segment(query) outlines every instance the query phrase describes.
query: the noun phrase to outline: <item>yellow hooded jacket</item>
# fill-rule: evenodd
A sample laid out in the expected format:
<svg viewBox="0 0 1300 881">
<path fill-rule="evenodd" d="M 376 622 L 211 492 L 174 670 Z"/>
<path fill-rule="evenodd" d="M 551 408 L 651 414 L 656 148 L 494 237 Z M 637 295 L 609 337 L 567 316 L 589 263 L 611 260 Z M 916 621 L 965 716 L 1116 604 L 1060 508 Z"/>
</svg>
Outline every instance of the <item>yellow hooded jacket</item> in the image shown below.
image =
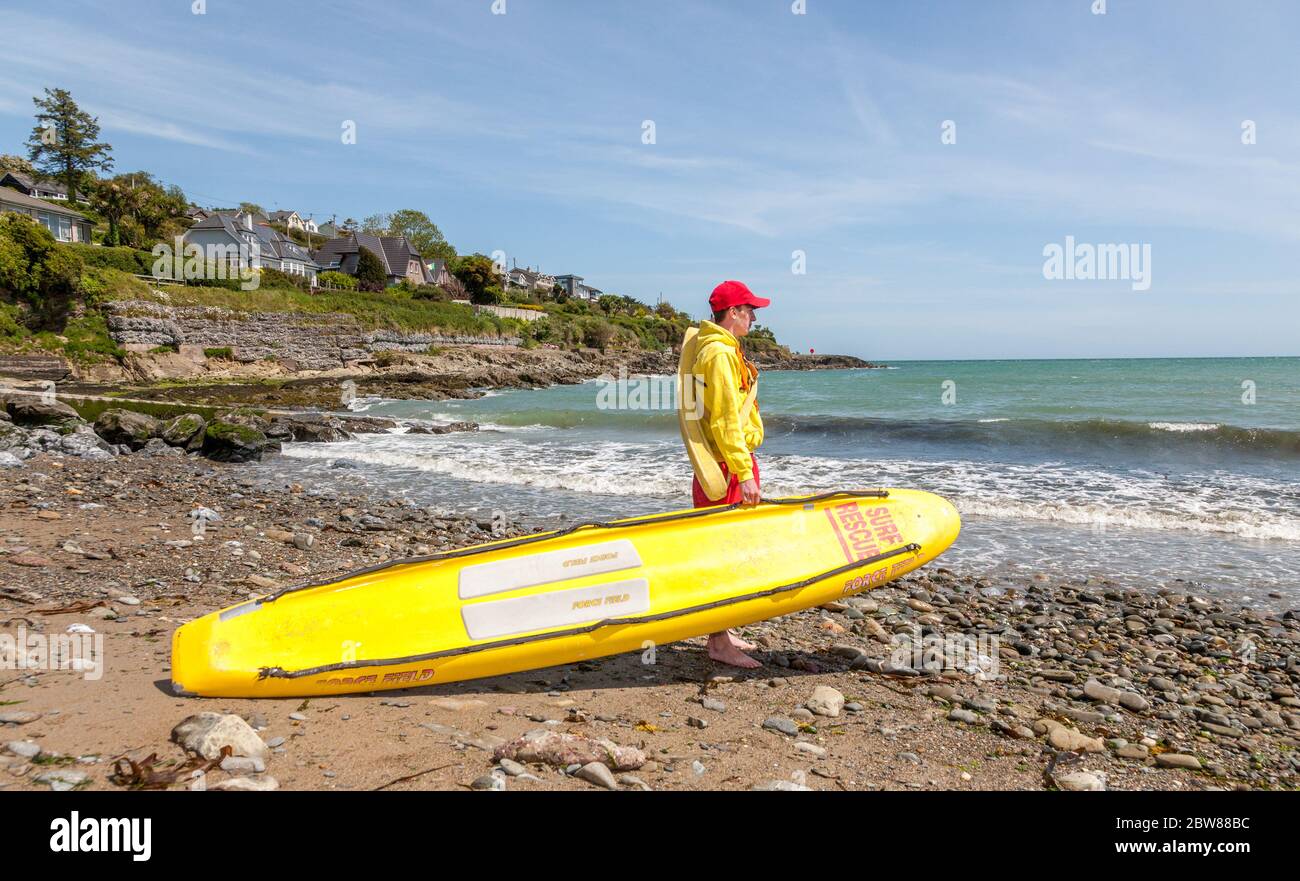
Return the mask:
<svg viewBox="0 0 1300 881">
<path fill-rule="evenodd" d="M 725 463 L 729 472 L 742 482 L 753 477 L 751 453 L 761 445 L 764 437 L 764 429 L 756 401 L 743 425 L 740 419 L 740 410 L 751 383 L 757 381 L 758 371 L 741 353 L 739 341 L 731 333 L 711 321 L 703 320 L 700 324 L 694 373 L 703 378 L 703 403 L 707 413 L 706 439 L 716 460 Z"/>
</svg>

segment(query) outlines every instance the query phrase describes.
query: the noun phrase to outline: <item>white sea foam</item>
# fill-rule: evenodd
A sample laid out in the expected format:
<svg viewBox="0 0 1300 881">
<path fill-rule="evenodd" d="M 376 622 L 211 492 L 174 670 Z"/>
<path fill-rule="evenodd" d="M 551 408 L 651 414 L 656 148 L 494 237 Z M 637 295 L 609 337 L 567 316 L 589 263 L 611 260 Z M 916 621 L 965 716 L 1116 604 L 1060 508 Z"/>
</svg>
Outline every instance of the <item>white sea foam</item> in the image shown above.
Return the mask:
<svg viewBox="0 0 1300 881">
<path fill-rule="evenodd" d="M 1104 529 L 1119 528 L 1216 534 L 1244 539 L 1300 542 L 1300 495 L 1294 485 L 1220 472 L 1174 479 L 1158 474 L 1123 474 L 1056 463 L 1016 465 L 973 462 L 879 461 L 759 454 L 764 495 L 775 496 L 848 488 L 907 486 L 930 490 L 950 499 L 964 515 L 1002 520 L 1029 520 Z M 286 444 L 285 456 L 317 460 L 344 459 L 382 471 L 435 473 L 470 482 L 614 495 L 677 497 L 689 486 L 692 473 L 674 442 L 602 442 L 591 449 L 553 441 L 452 435 L 437 436 L 377 435 L 339 444 Z"/>
<path fill-rule="evenodd" d="M 1148 427 L 1154 429 L 1175 432 L 1190 432 L 1209 431 L 1219 429 L 1222 425 L 1215 423 L 1189 423 L 1167 422 L 1149 422 Z"/>
</svg>

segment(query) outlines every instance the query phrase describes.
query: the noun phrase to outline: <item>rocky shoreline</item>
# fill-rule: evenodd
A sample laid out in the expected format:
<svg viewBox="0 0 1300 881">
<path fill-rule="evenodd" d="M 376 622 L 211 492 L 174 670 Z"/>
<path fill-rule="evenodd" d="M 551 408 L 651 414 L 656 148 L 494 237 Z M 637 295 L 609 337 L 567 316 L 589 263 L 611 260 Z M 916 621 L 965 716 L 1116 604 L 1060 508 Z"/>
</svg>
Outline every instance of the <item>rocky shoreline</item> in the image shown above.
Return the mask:
<svg viewBox="0 0 1300 881">
<path fill-rule="evenodd" d="M 216 413 L 210 418 L 191 411 L 163 419 L 130 408 L 130 403 L 100 411 L 92 424 L 68 404 L 32 391 L 18 391 L 0 395 L 0 468 L 15 468 L 43 452 L 94 460 L 139 453 L 150 456 L 181 456 L 192 452 L 213 460 L 228 462 L 260 461 L 264 455 L 279 452 L 283 442 L 337 442 L 354 436 L 395 430 L 402 426 L 411 433 L 436 434 L 478 430 L 478 423 L 461 421 L 444 424 L 402 423 L 386 418 L 322 413 L 270 412 L 245 406 Z"/>
<path fill-rule="evenodd" d="M 60 393 L 122 396 L 159 401 L 231 407 L 248 406 L 330 410 L 340 410 L 345 396 L 435 400 L 479 397 L 484 390 L 537 388 L 580 383 L 604 376 L 673 374 L 677 357 L 670 352 L 627 351 L 603 353 L 596 350 L 572 351 L 537 347 L 454 345 L 429 354 L 390 349 L 365 356 L 334 369 L 303 369 L 295 362 L 274 359 L 245 363 L 204 355 L 204 350 L 187 347 L 178 352 L 128 353 L 122 366 L 81 369 L 59 384 Z M 883 367 L 851 356 L 831 355 L 792 355 L 788 357 L 756 357 L 761 370 L 867 369 Z"/>
<path fill-rule="evenodd" d="M 1300 614 L 1271 615 L 1173 591 L 1144 592 L 1099 579 L 1005 581 L 933 566 L 868 594 L 743 629 L 765 666 L 751 673 L 714 666 L 699 639 L 658 648 L 654 657 L 627 655 L 484 680 L 391 692 L 300 700 L 180 699 L 167 688 L 170 633 L 186 620 L 307 577 L 519 533 L 518 525 L 475 521 L 402 501 L 325 494 L 177 449 L 176 454 L 79 457 L 47 449 L 0 481 L 0 788 L 423 789 L 1295 789 L 1298 779 Z M 51 670 L 18 661 L 18 640 L 89 631 L 104 637 L 103 668 Z"/>
</svg>

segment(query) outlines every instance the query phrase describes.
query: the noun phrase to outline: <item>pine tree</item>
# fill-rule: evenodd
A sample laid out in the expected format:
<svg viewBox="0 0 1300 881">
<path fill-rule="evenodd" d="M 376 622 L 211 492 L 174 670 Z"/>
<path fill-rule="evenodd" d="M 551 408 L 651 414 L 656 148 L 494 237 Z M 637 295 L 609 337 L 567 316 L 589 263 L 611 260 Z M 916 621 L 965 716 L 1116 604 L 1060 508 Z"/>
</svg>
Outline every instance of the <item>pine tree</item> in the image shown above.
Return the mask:
<svg viewBox="0 0 1300 881">
<path fill-rule="evenodd" d="M 42 176 L 59 180 L 67 189 L 69 202 L 76 203 L 78 186 L 96 169 L 107 171 L 112 169 L 111 145 L 98 141 L 100 129 L 97 119 L 81 110 L 66 90 L 46 88 L 44 99 L 32 98 L 39 111 L 35 115 L 37 122 L 27 143 L 29 158 Z"/>
</svg>

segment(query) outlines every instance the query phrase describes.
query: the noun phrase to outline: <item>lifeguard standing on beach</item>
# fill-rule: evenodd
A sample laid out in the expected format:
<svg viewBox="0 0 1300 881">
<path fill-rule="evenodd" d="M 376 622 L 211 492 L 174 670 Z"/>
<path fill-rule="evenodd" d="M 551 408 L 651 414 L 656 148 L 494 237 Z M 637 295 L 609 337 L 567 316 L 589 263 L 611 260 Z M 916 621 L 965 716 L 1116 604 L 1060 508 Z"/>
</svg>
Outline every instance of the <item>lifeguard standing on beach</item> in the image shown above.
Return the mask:
<svg viewBox="0 0 1300 881">
<path fill-rule="evenodd" d="M 689 329 L 683 341 L 678 374 L 679 425 L 695 474 L 692 485 L 694 507 L 737 504 L 750 507 L 760 502 L 759 470 L 754 452 L 761 444 L 765 433 L 756 399 L 758 371 L 744 356 L 740 341 L 754 325 L 757 308 L 769 306 L 771 300 L 755 296 L 744 283 L 730 280 L 717 285 L 709 299 L 713 318 Z M 757 668 L 761 664 L 743 652 L 757 648 L 727 630 L 710 635 L 706 651 L 715 661 L 743 668 Z"/>
</svg>

